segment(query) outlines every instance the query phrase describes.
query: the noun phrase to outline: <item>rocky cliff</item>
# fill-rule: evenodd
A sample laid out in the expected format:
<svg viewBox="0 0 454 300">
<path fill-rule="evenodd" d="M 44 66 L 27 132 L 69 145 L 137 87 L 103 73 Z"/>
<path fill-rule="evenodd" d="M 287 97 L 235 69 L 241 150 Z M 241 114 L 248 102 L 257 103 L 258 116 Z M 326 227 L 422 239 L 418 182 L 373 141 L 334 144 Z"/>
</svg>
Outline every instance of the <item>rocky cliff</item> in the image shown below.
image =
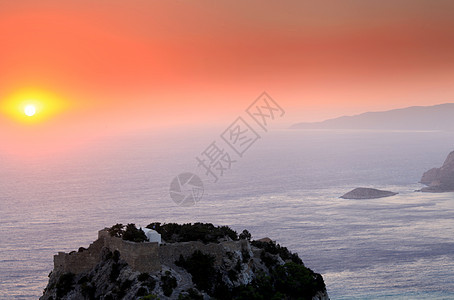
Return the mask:
<svg viewBox="0 0 454 300">
<path fill-rule="evenodd" d="M 420 181 L 420 182 L 424 184 L 428 186 L 424 188 L 420 191 L 427 192 L 450 192 L 454 191 L 454 151 L 449 154 L 441 168 L 433 168 L 424 173 Z"/>
<path fill-rule="evenodd" d="M 149 226 L 160 233 L 163 239 L 163 244 L 144 242 L 134 242 L 125 240 L 123 235 L 108 229 L 101 230 L 96 241 L 87 249 L 81 248 L 76 252 L 68 253 L 60 253 L 54 257 L 54 269 L 49 276 L 49 282 L 40 300 L 75 299 L 235 299 L 300 299 L 325 300 L 329 299 L 322 276 L 305 267 L 298 255 L 267 239 L 251 241 L 251 236 L 246 230 L 238 236 L 235 232 L 226 226 L 216 227 L 211 224 L 166 224 L 154 223 Z"/>
</svg>

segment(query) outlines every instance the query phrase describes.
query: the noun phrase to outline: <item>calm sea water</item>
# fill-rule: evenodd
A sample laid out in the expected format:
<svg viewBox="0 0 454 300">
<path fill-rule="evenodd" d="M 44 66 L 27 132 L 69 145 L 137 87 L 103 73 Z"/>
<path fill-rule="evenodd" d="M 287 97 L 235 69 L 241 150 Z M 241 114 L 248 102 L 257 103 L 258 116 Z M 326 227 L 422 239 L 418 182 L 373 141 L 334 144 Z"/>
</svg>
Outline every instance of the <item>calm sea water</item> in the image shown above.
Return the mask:
<svg viewBox="0 0 454 300">
<path fill-rule="evenodd" d="M 230 225 L 238 231 L 247 228 L 256 239 L 267 236 L 299 253 L 305 264 L 324 276 L 331 299 L 454 299 L 454 193 L 430 194 L 414 192 L 421 187 L 417 182 L 425 170 L 442 164 L 445 157 L 454 147 L 453 134 L 433 132 L 328 132 L 280 130 L 266 134 L 215 183 L 196 169 L 196 158 L 213 140 L 219 140 L 217 132 L 149 135 L 145 134 L 95 141 L 76 153 L 69 153 L 51 158 L 27 159 L 0 156 L 0 299 L 37 299 L 46 285 L 54 254 L 60 251 L 73 251 L 95 240 L 99 229 L 121 222 L 145 225 L 153 221 L 170 222 L 207 222 Z M 174 176 L 185 171 L 198 171 L 205 185 L 205 195 L 196 207 L 178 207 L 168 196 L 169 185 Z M 338 197 L 356 186 L 376 187 L 400 192 L 396 197 L 371 200 L 345 200 Z"/>
</svg>

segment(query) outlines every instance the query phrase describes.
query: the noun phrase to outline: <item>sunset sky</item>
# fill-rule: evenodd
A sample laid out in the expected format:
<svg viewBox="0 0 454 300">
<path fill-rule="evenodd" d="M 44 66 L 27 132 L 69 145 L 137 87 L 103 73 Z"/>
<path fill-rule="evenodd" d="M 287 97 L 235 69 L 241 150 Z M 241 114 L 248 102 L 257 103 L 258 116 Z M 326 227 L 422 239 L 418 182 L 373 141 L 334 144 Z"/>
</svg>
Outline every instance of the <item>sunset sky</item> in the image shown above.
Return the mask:
<svg viewBox="0 0 454 300">
<path fill-rule="evenodd" d="M 57 147 L 89 136 L 106 135 L 145 129 L 156 130 L 169 127 L 230 124 L 264 89 L 287 111 L 282 126 L 301 121 L 317 121 L 345 114 L 353 114 L 371 110 L 383 110 L 414 105 L 430 105 L 454 101 L 454 1 L 392 1 L 230 1 L 151 1 L 24 0 L 20 1 L 0 0 L 0 137 L 3 141 L 0 149 L 16 150 L 25 147 L 24 140 Z M 29 100 L 38 101 L 42 107 L 33 119 L 20 114 L 14 109 Z"/>
</svg>

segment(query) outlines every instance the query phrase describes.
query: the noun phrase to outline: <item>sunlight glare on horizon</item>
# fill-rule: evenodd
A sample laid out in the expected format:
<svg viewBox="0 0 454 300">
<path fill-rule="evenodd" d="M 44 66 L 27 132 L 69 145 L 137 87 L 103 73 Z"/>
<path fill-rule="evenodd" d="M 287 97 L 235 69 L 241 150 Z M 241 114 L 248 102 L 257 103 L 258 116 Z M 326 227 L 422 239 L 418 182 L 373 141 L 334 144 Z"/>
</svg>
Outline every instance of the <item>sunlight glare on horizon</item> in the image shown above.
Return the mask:
<svg viewBox="0 0 454 300">
<path fill-rule="evenodd" d="M 24 112 L 27 116 L 31 117 L 35 115 L 36 111 L 36 109 L 34 105 L 27 105 L 24 110 Z"/>
<path fill-rule="evenodd" d="M 0 105 L 0 112 L 5 115 L 16 121 L 29 123 L 30 122 L 42 122 L 55 116 L 67 109 L 67 103 L 60 97 L 50 92 L 39 90 L 21 90 L 23 91 L 16 92 L 5 98 Z"/>
</svg>

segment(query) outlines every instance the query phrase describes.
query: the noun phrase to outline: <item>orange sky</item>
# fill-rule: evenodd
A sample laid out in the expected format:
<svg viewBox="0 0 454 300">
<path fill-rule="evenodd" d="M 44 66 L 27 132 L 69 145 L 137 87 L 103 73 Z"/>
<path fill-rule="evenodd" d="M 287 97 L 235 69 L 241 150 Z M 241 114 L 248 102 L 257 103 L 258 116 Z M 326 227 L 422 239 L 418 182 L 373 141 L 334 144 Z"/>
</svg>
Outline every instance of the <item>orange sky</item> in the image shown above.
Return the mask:
<svg viewBox="0 0 454 300">
<path fill-rule="evenodd" d="M 18 140 L 36 139 L 36 143 L 60 140 L 76 140 L 95 134 L 109 134 L 146 128 L 156 129 L 168 126 L 207 125 L 214 123 L 229 125 L 264 89 L 286 110 L 285 125 L 300 121 L 312 121 L 370 110 L 381 110 L 414 105 L 428 105 L 454 101 L 454 1 L 401 1 L 251 1 L 164 1 L 68 0 L 18 1 L 0 0 L 0 101 L 5 101 L 23 90 L 37 90 L 52 94 L 69 104 L 67 109 L 39 123 L 25 124 L 4 114 L 0 114 L 1 138 L 8 144 L 19 144 Z"/>
</svg>

